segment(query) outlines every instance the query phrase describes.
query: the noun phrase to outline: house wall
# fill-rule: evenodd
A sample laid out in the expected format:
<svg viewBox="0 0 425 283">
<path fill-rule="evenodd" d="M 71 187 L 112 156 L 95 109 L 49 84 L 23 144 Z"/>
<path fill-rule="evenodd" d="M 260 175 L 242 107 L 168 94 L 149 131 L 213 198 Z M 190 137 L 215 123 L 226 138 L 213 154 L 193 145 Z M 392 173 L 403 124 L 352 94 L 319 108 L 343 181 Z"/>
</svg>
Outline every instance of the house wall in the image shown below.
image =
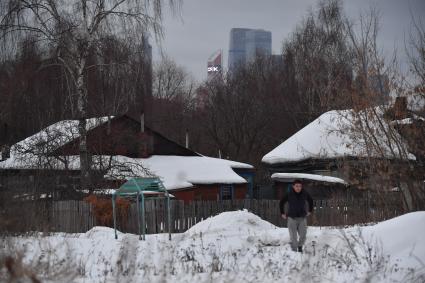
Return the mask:
<svg viewBox="0 0 425 283">
<path fill-rule="evenodd" d="M 270 173 L 279 172 L 286 172 L 316 174 L 338 177 L 349 183 L 350 185 L 348 190 L 340 189 L 341 185 L 335 184 L 328 185 L 321 183 L 306 182 L 305 187 L 312 195 L 319 199 L 326 199 L 332 196 L 349 197 L 357 198 L 362 197 L 363 193 L 371 189 L 377 189 L 383 192 L 387 192 L 394 188 L 399 186 L 400 179 L 415 171 L 416 176 L 410 175 L 413 181 L 423 179 L 423 172 L 417 164 L 412 163 L 407 165 L 406 161 L 394 160 L 390 161 L 385 159 L 374 159 L 372 164 L 369 160 L 358 158 L 346 158 L 342 159 L 318 160 L 316 164 L 312 161 L 302 162 L 295 164 L 283 164 L 270 168 Z M 287 190 L 287 183 L 275 182 L 273 184 L 274 197 L 279 200 Z M 413 165 L 415 169 L 408 169 Z"/>
<path fill-rule="evenodd" d="M 275 199 L 282 199 L 282 197 L 286 194 L 287 190 L 287 186 L 288 187 L 286 183 L 279 182 L 275 182 L 274 184 L 275 192 Z"/>
<path fill-rule="evenodd" d="M 69 170 L 24 170 L 8 169 L 6 170 L 0 170 L 0 193 L 4 193 L 11 194 L 17 197 L 33 194 L 35 195 L 45 193 L 54 194 L 53 198 L 71 198 L 76 196 L 70 194 L 72 189 L 78 188 L 80 186 L 79 177 L 79 171 Z"/>
<path fill-rule="evenodd" d="M 193 200 L 194 198 L 194 190 L 191 188 L 188 189 L 172 191 L 169 191 L 175 198 L 179 200 L 183 200 L 185 202 L 189 202 Z"/>
<path fill-rule="evenodd" d="M 247 198 L 248 190 L 248 185 L 246 184 L 238 184 L 234 186 L 234 199 L 243 199 Z"/>
<path fill-rule="evenodd" d="M 311 195 L 313 199 L 321 199 L 340 198 L 344 198 L 349 196 L 353 196 L 357 195 L 353 189 L 348 188 L 341 184 L 325 184 L 318 182 L 309 181 L 305 181 L 303 184 L 303 188 Z M 292 184 L 290 183 L 276 181 L 274 184 L 275 192 L 276 199 L 281 199 L 288 191 L 288 187 L 292 190 Z"/>
<path fill-rule="evenodd" d="M 181 190 L 174 190 L 169 192 L 174 195 L 176 199 L 183 200 L 186 202 L 189 202 L 195 200 L 220 200 L 220 189 L 222 184 L 213 184 L 211 185 L 196 185 L 195 187 Z M 247 195 L 248 189 L 248 184 L 233 184 L 233 199 L 245 199 Z"/>
</svg>

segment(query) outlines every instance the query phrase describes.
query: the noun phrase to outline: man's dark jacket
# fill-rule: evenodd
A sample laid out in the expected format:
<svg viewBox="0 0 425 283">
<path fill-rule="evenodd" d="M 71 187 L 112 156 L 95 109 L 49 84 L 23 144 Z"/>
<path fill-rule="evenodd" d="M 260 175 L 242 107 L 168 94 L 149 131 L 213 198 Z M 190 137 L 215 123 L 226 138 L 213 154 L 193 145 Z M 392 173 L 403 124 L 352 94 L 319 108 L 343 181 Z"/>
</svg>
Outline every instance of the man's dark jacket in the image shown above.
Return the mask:
<svg viewBox="0 0 425 283">
<path fill-rule="evenodd" d="M 289 217 L 306 217 L 307 211 L 306 207 L 306 203 L 308 203 L 308 211 L 311 213 L 313 209 L 313 200 L 309 194 L 303 188 L 300 193 L 296 193 L 292 188 L 280 201 L 280 208 L 281 214 L 285 214 L 284 207 L 286 202 L 288 202 L 288 210 L 286 214 Z"/>
</svg>

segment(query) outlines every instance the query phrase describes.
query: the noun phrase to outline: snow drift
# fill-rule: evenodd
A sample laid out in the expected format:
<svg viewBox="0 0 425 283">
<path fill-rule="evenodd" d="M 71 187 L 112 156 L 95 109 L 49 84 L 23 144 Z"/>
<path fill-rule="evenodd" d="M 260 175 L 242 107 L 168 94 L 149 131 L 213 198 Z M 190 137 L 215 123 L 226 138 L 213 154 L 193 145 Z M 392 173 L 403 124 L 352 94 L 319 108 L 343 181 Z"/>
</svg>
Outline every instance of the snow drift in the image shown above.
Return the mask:
<svg viewBox="0 0 425 283">
<path fill-rule="evenodd" d="M 425 282 L 425 243 L 422 238 L 425 233 L 425 211 L 411 213 L 371 226 L 363 226 L 340 229 L 309 227 L 304 255 L 290 251 L 288 232 L 286 228 L 279 228 L 246 211 L 236 211 L 223 213 L 200 222 L 184 233 L 172 235 L 172 240 L 168 241 L 167 234 L 147 235 L 146 241 L 139 241 L 136 235 L 119 233 L 117 241 L 113 236 L 113 229 L 104 227 L 96 227 L 83 234 L 70 234 L 58 233 L 43 237 L 39 235 L 3 239 L 1 253 L 13 255 L 21 251 L 25 267 L 35 271 L 38 277 L 47 282 L 122 282 L 138 281 L 161 282 L 168 281 L 191 282 L 304 282 Z M 0 269 L 0 279 L 8 278 L 5 269 Z"/>
</svg>

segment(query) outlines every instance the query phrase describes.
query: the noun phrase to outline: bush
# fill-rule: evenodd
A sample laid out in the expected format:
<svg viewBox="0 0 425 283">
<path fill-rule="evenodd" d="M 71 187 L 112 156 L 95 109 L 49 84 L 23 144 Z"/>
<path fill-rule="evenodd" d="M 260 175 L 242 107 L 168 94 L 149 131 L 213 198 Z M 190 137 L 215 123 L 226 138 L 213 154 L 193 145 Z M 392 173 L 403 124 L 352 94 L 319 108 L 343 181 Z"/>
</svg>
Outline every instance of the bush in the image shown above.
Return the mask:
<svg viewBox="0 0 425 283">
<path fill-rule="evenodd" d="M 90 195 L 86 197 L 85 196 L 84 200 L 92 205 L 96 219 L 96 225 L 106 226 L 113 227 L 113 211 L 112 202 L 110 198 L 106 198 L 100 197 L 94 195 Z M 122 226 L 126 226 L 128 219 L 130 205 L 130 201 L 122 198 L 118 198 L 116 202 L 117 214 L 117 220 Z"/>
</svg>

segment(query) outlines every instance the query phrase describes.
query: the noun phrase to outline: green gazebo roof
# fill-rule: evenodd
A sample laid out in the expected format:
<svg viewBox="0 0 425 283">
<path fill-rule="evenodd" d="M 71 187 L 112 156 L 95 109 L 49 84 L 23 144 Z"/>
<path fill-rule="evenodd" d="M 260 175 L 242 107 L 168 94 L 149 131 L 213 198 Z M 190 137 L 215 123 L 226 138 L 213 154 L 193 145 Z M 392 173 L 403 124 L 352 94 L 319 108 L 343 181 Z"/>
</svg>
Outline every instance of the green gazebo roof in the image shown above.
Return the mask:
<svg viewBox="0 0 425 283">
<path fill-rule="evenodd" d="M 133 178 L 129 180 L 122 185 L 120 187 L 114 194 L 122 196 L 129 195 L 139 194 L 145 192 L 143 191 L 158 192 L 166 192 L 166 190 L 162 182 L 159 178 L 155 177 L 150 177 L 148 178 Z"/>
</svg>

